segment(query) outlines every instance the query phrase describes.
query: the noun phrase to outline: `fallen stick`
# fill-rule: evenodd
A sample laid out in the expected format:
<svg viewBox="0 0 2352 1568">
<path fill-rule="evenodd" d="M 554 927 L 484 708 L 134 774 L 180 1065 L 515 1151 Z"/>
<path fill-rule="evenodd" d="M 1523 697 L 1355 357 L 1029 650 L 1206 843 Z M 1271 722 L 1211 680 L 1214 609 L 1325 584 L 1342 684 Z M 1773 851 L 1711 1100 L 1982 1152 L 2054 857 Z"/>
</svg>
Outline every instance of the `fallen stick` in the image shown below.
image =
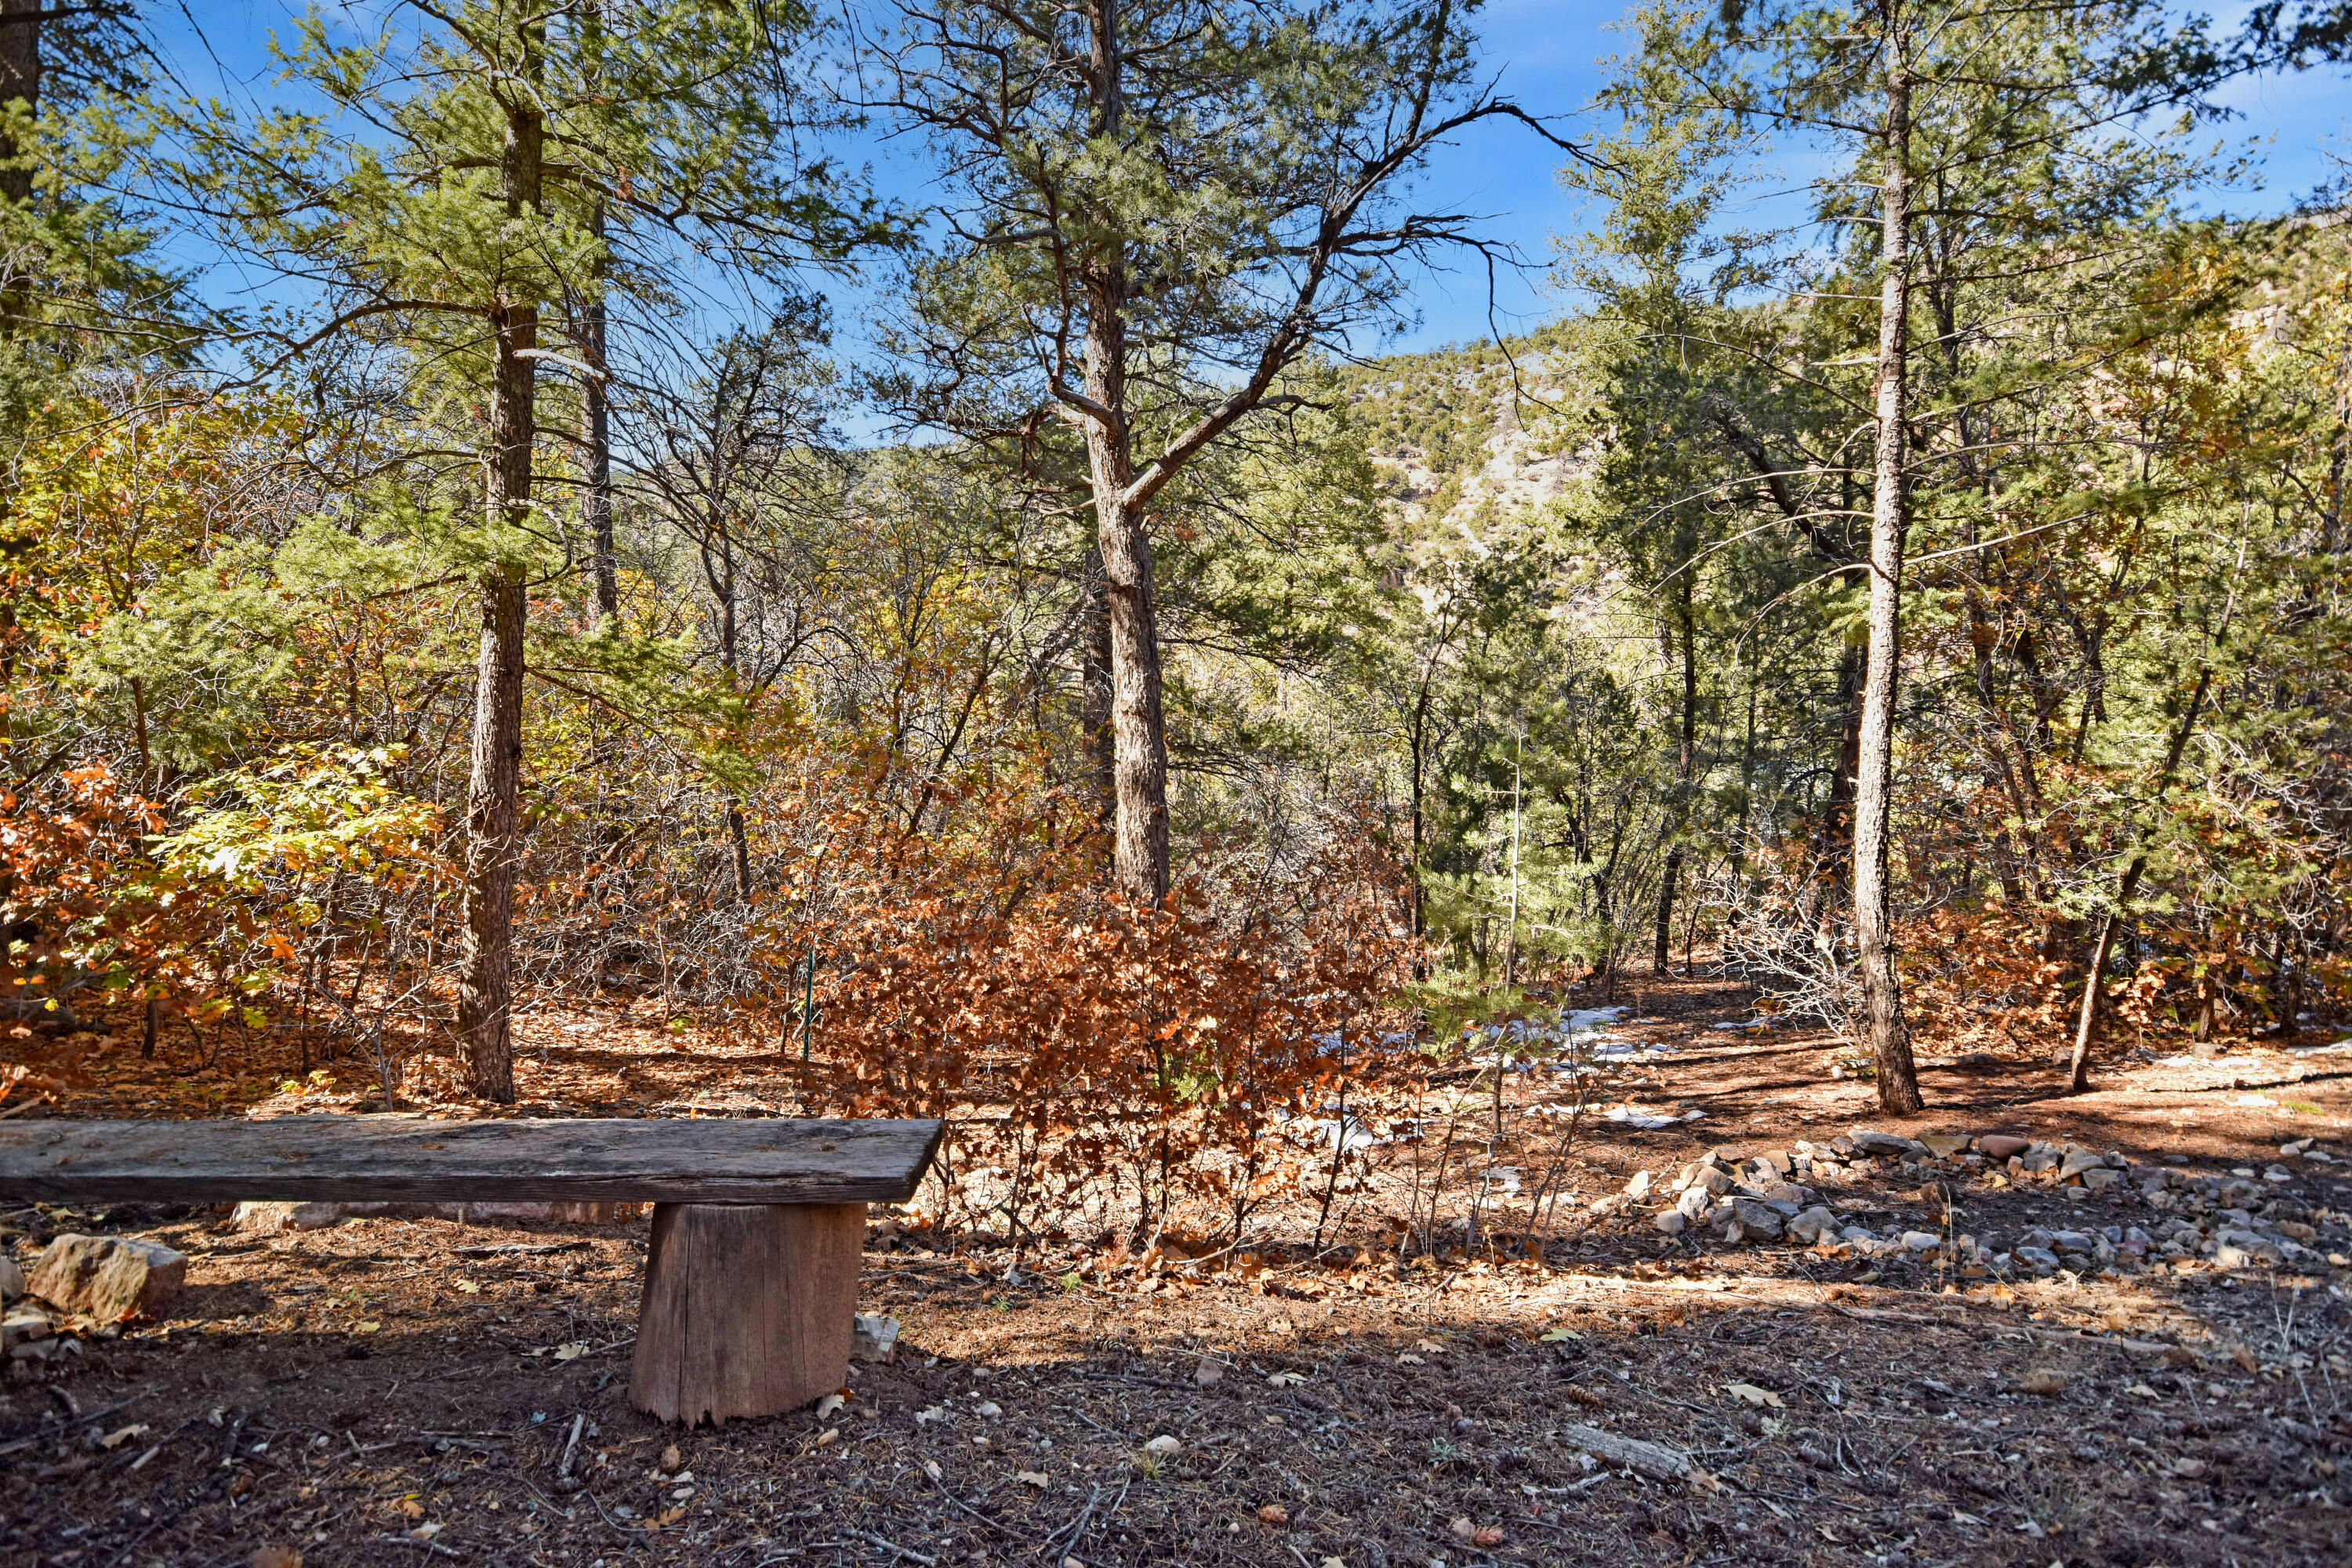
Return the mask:
<svg viewBox="0 0 2352 1568">
<path fill-rule="evenodd" d="M 1626 1437 L 1582 1425 L 1568 1424 L 1559 1428 L 1561 1439 L 1570 1447 L 1584 1450 L 1606 1461 L 1658 1480 L 1689 1480 L 1717 1489 L 1721 1484 L 1679 1450 L 1648 1441 Z"/>
<path fill-rule="evenodd" d="M 149 1389 L 142 1388 L 127 1398 L 85 1415 L 74 1415 L 51 1431 L 37 1433 L 0 1446 L 0 1456 L 8 1455 L 58 1437 L 74 1427 L 96 1421 L 126 1408 L 147 1395 Z"/>
<path fill-rule="evenodd" d="M 559 1491 L 573 1489 L 577 1483 L 573 1482 L 572 1472 L 575 1453 L 584 1427 L 584 1413 L 577 1413 L 561 1453 L 555 1470 L 555 1484 Z"/>
<path fill-rule="evenodd" d="M 591 1244 L 583 1239 L 559 1243 L 541 1244 L 504 1243 L 460 1247 L 451 1249 L 456 1256 L 471 1258 L 484 1258 L 504 1257 L 534 1256 L 588 1249 Z"/>
<path fill-rule="evenodd" d="M 899 1545 L 882 1537 L 861 1530 L 845 1526 L 839 1528 L 845 1533 L 856 1538 L 885 1551 L 896 1557 L 904 1558 L 930 1568 L 935 1568 L 939 1559 Z"/>
</svg>

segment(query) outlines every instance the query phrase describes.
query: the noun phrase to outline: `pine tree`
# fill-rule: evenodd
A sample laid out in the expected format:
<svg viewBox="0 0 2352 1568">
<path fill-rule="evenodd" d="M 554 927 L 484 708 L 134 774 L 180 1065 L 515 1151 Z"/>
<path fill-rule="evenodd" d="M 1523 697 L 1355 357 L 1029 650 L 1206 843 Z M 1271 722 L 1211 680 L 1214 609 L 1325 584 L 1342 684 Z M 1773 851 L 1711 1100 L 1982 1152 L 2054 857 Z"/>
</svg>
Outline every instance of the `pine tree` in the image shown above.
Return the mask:
<svg viewBox="0 0 2352 1568">
<path fill-rule="evenodd" d="M 349 39 L 315 10 L 282 57 L 288 79 L 332 106 L 332 117 L 282 110 L 248 125 L 220 105 L 184 107 L 168 124 L 188 153 L 159 172 L 194 195 L 226 246 L 315 287 L 318 309 L 299 323 L 258 322 L 247 338 L 257 379 L 303 371 L 330 383 L 341 362 L 384 351 L 404 364 L 425 404 L 446 396 L 463 409 L 485 478 L 476 554 L 480 618 L 467 819 L 459 1052 L 473 1092 L 511 1100 L 511 912 L 523 827 L 520 802 L 528 597 L 532 579 L 568 552 L 552 469 L 541 457 L 539 370 L 552 364 L 592 384 L 607 374 L 606 301 L 673 309 L 698 267 L 731 267 L 772 283 L 808 260 L 834 261 L 883 231 L 848 205 L 831 168 L 796 158 L 791 50 L 812 26 L 799 7 L 688 0 L 630 5 L 479 0 L 457 7 L 409 6 L 414 27 Z M 609 559 L 591 463 L 591 568 Z"/>
<path fill-rule="evenodd" d="M 869 58 L 887 86 L 876 102 L 931 139 L 951 193 L 948 243 L 909 279 L 915 311 L 899 342 L 928 374 L 902 388 L 909 413 L 1016 457 L 1056 424 L 1082 438 L 1105 624 L 1117 884 L 1135 906 L 1157 906 L 1168 892 L 1167 743 L 1152 517 L 1167 485 L 1254 415 L 1300 406 L 1284 376 L 1305 357 L 1397 321 L 1405 296 L 1402 266 L 1473 240 L 1463 216 L 1406 206 L 1403 189 L 1436 144 L 1472 122 L 1524 112 L 1476 88 L 1465 5 L 1385 4 L 1343 8 L 1286 3 L 1239 10 L 1198 0 L 965 0 L 902 9 L 895 30 L 873 37 Z"/>
</svg>

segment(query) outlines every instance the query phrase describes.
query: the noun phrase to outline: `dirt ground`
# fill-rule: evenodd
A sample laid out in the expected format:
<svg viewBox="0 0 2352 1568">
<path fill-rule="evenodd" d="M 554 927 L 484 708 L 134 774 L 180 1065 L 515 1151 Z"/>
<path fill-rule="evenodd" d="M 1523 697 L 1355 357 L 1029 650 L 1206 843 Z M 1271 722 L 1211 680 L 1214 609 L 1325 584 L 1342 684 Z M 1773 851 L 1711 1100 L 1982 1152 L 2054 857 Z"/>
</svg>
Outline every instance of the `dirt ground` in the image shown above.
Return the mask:
<svg viewBox="0 0 2352 1568">
<path fill-rule="evenodd" d="M 1259 1260 L 1114 1258 L 1075 1249 L 1016 1260 L 984 1239 L 878 1222 L 870 1232 L 860 1307 L 905 1324 L 896 1362 L 856 1366 L 842 1407 L 688 1432 L 634 1413 L 625 1397 L 645 1228 L 372 1220 L 275 1237 L 236 1234 L 220 1212 L 5 1207 L 0 1237 L 17 1252 L 66 1230 L 135 1233 L 191 1254 L 190 1285 L 162 1321 L 89 1339 L 0 1386 L 0 1559 L 32 1565 L 327 1563 L 648 1564 L 1257 1563 L 1373 1568 L 1489 1563 L 2338 1564 L 2352 1497 L 2345 1211 L 2352 1207 L 2351 1053 L 2259 1050 L 2115 1066 L 2093 1095 L 2062 1098 L 2056 1074 L 1970 1062 L 1927 1068 L 1927 1114 L 1902 1121 L 1876 1112 L 1871 1085 L 1831 1077 L 1843 1048 L 1821 1037 L 1717 1030 L 1748 998 L 1700 984 L 1657 988 L 1625 1035 L 1672 1048 L 1622 1086 L 1625 1099 L 1706 1116 L 1651 1131 L 1591 1121 L 1573 1152 L 1577 1216 L 1538 1257 L 1436 1261 L 1359 1247 L 1318 1259 L 1268 1247 Z M 2313 1240 L 2285 1265 L 2230 1268 L 2196 1255 L 2006 1279 L 1838 1247 L 1730 1246 L 1707 1230 L 1663 1235 L 1644 1212 L 1591 1217 L 1581 1204 L 1647 1169 L 1663 1181 L 1709 1149 L 1733 1159 L 1864 1127 L 1899 1134 L 2019 1132 L 2224 1181 L 2237 1171 L 2309 1211 Z M 2132 1184 L 2084 1196 L 1983 1165 L 1918 1181 L 1885 1163 L 1833 1191 L 1841 1217 L 2015 1239 L 2032 1229 L 2155 1224 Z M 688 1059 L 654 1027 L 614 1017 L 552 1041 L 525 1095 L 612 1114 L 759 1096 L 762 1064 Z M 59 1098 L 27 1114 L 136 1114 L 159 1091 L 88 1045 L 46 1064 Z M 1587 1458 L 1576 1425 L 1683 1449 L 1704 1476 L 1664 1483 Z M 2282 1160 L 2281 1146 L 2309 1138 L 2336 1163 Z M 576 1426 L 575 1490 L 559 1484 L 559 1464 Z"/>
</svg>

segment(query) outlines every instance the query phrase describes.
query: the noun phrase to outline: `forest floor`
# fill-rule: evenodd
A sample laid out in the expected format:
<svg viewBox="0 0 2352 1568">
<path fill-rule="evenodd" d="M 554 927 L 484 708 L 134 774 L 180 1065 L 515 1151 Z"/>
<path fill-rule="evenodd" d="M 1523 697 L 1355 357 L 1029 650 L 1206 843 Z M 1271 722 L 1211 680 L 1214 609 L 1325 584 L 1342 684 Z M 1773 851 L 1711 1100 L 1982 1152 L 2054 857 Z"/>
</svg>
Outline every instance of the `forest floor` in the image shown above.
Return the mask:
<svg viewBox="0 0 2352 1568">
<path fill-rule="evenodd" d="M 191 1255 L 190 1284 L 160 1321 L 88 1339 L 0 1386 L 0 1557 L 29 1564 L 701 1564 L 1255 1563 L 1353 1568 L 1496 1563 L 2268 1564 L 2342 1563 L 2351 1495 L 2351 1052 L 2257 1049 L 2114 1066 L 2088 1096 L 2021 1064 L 1928 1067 L 1925 1115 L 1887 1119 L 1866 1084 L 1832 1077 L 1843 1048 L 1821 1037 L 1717 1030 L 1748 998 L 1699 983 L 1656 988 L 1621 1034 L 1661 1048 L 1634 1069 L 1642 1105 L 1706 1115 L 1650 1131 L 1591 1120 L 1572 1153 L 1580 1201 L 1653 1172 L 1649 1200 L 1580 1219 L 1542 1259 L 1411 1264 L 1370 1247 L 1320 1260 L 1269 1251 L 1262 1272 L 1223 1259 L 1030 1258 L 1021 1266 L 982 1239 L 879 1225 L 870 1233 L 860 1307 L 903 1321 L 896 1362 L 856 1364 L 844 1405 L 689 1433 L 633 1412 L 625 1395 L 644 1227 L 375 1219 L 271 1237 L 236 1233 L 221 1212 L 44 1207 L 0 1212 L 5 1241 L 21 1251 L 65 1230 L 145 1235 Z M 2133 1175 L 2095 1193 L 1981 1160 L 1861 1161 L 1814 1194 L 1876 1239 L 1803 1247 L 1657 1227 L 1675 1173 L 1711 1150 L 1729 1163 L 1865 1128 L 1910 1138 L 2005 1132 L 2122 1154 Z M 774 1061 L 682 1052 L 652 1023 L 546 1014 L 524 1095 L 550 1107 L 626 1113 L 757 1092 Z M 17 1041 L 57 1098 L 28 1114 L 150 1114 L 266 1095 L 267 1074 L 140 1063 L 122 1046 Z M 2300 1244 L 2278 1258 L 2071 1251 L 2054 1272 L 1968 1265 L 2032 1233 L 2161 1232 L 2185 1212 L 2242 1210 Z M 1591 1459 L 1579 1426 L 1673 1447 L 1702 1473 L 1665 1482 Z M 556 1464 L 576 1426 L 582 1488 L 559 1490 Z M 1907 1231 L 1946 1238 L 1927 1253 L 1895 1240 Z"/>
</svg>

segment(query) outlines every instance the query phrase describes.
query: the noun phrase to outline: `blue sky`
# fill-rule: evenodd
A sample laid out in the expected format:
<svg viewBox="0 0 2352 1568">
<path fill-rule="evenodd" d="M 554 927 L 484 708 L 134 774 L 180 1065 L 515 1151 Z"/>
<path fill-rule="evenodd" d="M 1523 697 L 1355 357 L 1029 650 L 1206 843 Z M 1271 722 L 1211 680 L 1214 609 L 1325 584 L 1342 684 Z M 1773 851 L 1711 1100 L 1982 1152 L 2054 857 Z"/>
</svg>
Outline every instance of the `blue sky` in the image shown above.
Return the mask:
<svg viewBox="0 0 2352 1568">
<path fill-rule="evenodd" d="M 1552 237 L 1584 226 L 1580 202 L 1556 184 L 1557 153 L 1521 126 L 1492 122 L 1475 128 L 1436 157 L 1421 195 L 1424 204 L 1483 216 L 1489 234 L 1512 244 L 1538 267 L 1550 255 Z M 1535 114 L 1566 117 L 1570 133 L 1626 37 L 1613 26 L 1625 11 L 1612 3 L 1587 5 L 1554 0 L 1489 0 L 1480 19 L 1484 57 L 1501 90 Z M 2224 97 L 2243 117 L 2213 134 L 2263 144 L 2265 187 L 2210 194 L 2209 208 L 2243 213 L 2279 211 L 2330 175 L 2325 147 L 2349 154 L 2345 73 L 2318 71 L 2241 82 Z M 287 0 L 164 0 L 154 21 L 159 43 L 179 78 L 194 90 L 251 102 L 270 91 L 264 38 L 273 29 L 287 34 L 299 7 Z M 1487 278 L 1481 268 L 1422 277 L 1413 300 L 1422 323 L 1401 342 L 1404 348 L 1432 347 L 1486 335 L 1488 320 Z M 1573 302 L 1548 291 L 1539 273 L 1497 278 L 1494 320 L 1506 331 L 1523 330 L 1564 312 Z M 919 206 L 929 204 L 919 162 L 904 152 L 877 143 L 866 149 L 883 192 Z M 854 292 L 840 300 L 841 350 L 854 356 L 860 351 L 859 300 Z M 381 0 L 327 8 L 374 19 L 387 9 Z M 2219 19 L 2231 24 L 2237 7 L 2224 7 Z M 181 260 L 198 265 L 205 258 L 183 252 Z"/>
</svg>

